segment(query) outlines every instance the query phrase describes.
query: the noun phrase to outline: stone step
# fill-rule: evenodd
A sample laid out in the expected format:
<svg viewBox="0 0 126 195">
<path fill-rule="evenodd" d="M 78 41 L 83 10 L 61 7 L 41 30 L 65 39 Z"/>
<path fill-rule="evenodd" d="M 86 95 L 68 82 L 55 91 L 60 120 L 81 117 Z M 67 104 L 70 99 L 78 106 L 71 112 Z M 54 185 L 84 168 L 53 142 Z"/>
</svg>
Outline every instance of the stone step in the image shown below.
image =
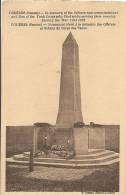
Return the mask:
<svg viewBox="0 0 126 195">
<path fill-rule="evenodd" d="M 105 149 L 88 149 L 88 153 L 91 154 L 95 154 L 105 151 Z"/>
<path fill-rule="evenodd" d="M 88 154 L 95 154 L 100 153 L 108 150 L 98 149 L 89 149 L 88 152 Z M 23 153 L 25 156 L 29 156 L 30 154 L 29 150 L 28 152 L 23 152 Z"/>
<path fill-rule="evenodd" d="M 89 150 L 88 154 L 82 155 L 78 155 L 73 158 L 78 159 L 83 159 L 83 158 L 87 159 L 98 158 L 98 157 L 107 156 L 109 154 L 113 154 L 114 152 L 115 151 L 103 150 L 99 150 L 91 151 Z M 29 157 L 30 156 L 30 152 L 25 152 L 23 153 L 25 157 Z"/>
<path fill-rule="evenodd" d="M 102 151 L 98 153 L 94 154 L 90 154 L 90 153 L 86 155 L 79 155 L 75 156 L 75 159 L 85 159 L 83 158 L 88 159 L 94 159 L 102 157 L 107 156 L 111 154 L 114 154 L 116 152 L 112 151 L 104 150 L 106 151 Z"/>
<path fill-rule="evenodd" d="M 100 163 L 109 161 L 115 159 L 119 157 L 118 153 L 113 153 L 115 154 L 109 154 L 106 156 L 94 159 L 70 159 L 71 160 L 62 159 L 46 158 L 34 158 L 34 162 L 44 162 L 59 163 L 65 163 L 63 164 L 71 163 L 80 164 L 78 163 L 83 164 L 89 164 Z M 14 158 L 14 160 L 21 161 L 29 161 L 29 158 L 24 156 L 23 154 L 18 154 L 20 155 L 15 155 Z"/>
<path fill-rule="evenodd" d="M 109 154 L 102 156 L 97 156 L 95 159 L 94 157 L 89 159 L 88 158 L 78 159 L 73 160 L 75 159 L 70 160 L 75 162 L 76 162 L 76 161 L 80 163 L 89 162 L 90 163 L 101 162 L 106 161 L 112 159 L 118 158 L 119 156 L 119 154 L 115 153 L 109 153 L 111 154 L 107 153 Z"/>
<path fill-rule="evenodd" d="M 61 160 L 57 159 L 35 159 L 35 161 L 40 162 L 47 162 L 51 161 L 53 163 L 65 163 L 65 164 L 69 163 L 73 164 L 71 163 L 78 164 L 92 164 L 105 162 L 118 158 L 118 156 L 117 155 L 113 155 L 105 158 L 94 159 L 96 160 L 92 159 L 88 160 L 83 159 L 85 160 L 73 160 L 75 159 L 69 160 L 63 160 L 59 159 Z"/>
<path fill-rule="evenodd" d="M 99 151 L 101 152 L 94 154 L 96 153 L 91 154 L 89 153 L 86 155 L 78 155 L 73 158 L 75 159 L 80 159 L 78 160 L 85 159 L 96 159 L 102 157 L 107 156 L 111 154 L 112 154 L 116 153 L 113 151 L 105 150 L 103 151 Z M 31 152 L 25 152 L 23 153 L 25 157 L 29 157 L 30 153 Z M 43 158 L 45 158 L 44 156 Z M 51 158 L 50 156 L 49 158 Z M 57 158 L 58 160 L 58 157 Z"/>
<path fill-rule="evenodd" d="M 41 166 L 54 167 L 73 168 L 77 168 L 75 169 L 80 168 L 78 169 L 82 168 L 80 169 L 89 168 L 95 168 L 106 167 L 106 166 L 114 164 L 119 162 L 119 158 L 115 158 L 117 159 L 110 160 L 106 162 L 102 163 L 86 164 L 80 164 L 68 163 L 70 164 L 66 163 L 68 164 L 60 163 L 44 162 L 34 162 L 34 166 Z M 13 159 L 15 158 L 7 158 L 7 164 L 12 164 L 23 165 L 27 165 L 30 163 L 27 161 L 18 161 Z"/>
</svg>

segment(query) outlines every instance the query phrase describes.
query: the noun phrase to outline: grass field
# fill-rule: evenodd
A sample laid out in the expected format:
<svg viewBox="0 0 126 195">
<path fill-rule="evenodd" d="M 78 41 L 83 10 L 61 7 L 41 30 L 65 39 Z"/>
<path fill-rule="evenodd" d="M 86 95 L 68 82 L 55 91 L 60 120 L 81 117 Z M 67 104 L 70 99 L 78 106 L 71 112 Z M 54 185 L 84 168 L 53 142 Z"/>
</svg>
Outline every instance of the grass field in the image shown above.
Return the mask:
<svg viewBox="0 0 126 195">
<path fill-rule="evenodd" d="M 80 192 L 118 192 L 119 190 L 119 165 L 117 162 L 117 164 L 105 167 L 106 168 L 101 168 L 93 169 L 95 168 L 85 169 L 72 169 L 60 168 L 36 166 L 33 172 L 29 172 L 29 168 L 27 166 L 11 165 L 7 165 L 6 174 L 6 191 L 13 191 L 40 192 L 38 191 L 63 192 L 77 191 Z"/>
</svg>

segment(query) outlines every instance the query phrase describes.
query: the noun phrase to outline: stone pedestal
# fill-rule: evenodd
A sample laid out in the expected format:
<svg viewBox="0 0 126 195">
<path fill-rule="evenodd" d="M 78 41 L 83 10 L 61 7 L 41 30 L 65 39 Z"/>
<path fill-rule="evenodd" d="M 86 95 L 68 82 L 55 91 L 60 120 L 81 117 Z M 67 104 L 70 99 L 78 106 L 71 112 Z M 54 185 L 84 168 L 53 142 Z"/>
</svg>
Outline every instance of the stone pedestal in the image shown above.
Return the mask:
<svg viewBox="0 0 126 195">
<path fill-rule="evenodd" d="M 55 135 L 54 133 L 55 138 L 55 142 L 53 144 L 65 146 L 63 147 L 67 150 L 73 150 L 73 144 L 74 146 L 73 141 L 73 129 L 71 128 L 61 128 L 59 129 L 55 129 Z"/>
<path fill-rule="evenodd" d="M 86 127 L 82 127 L 84 128 L 74 128 L 73 131 L 74 141 L 74 145 L 75 155 L 80 155 L 87 154 L 88 152 L 88 128 Z"/>
<path fill-rule="evenodd" d="M 105 128 L 103 127 L 90 127 L 89 130 L 89 149 L 105 149 Z"/>
</svg>

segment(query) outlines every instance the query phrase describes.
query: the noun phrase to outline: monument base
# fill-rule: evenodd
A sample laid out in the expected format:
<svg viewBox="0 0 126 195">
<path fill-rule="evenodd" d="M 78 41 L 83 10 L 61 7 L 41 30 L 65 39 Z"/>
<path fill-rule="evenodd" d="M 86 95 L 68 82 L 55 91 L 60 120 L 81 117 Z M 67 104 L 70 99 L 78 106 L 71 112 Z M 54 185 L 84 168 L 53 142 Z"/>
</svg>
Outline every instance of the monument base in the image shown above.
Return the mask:
<svg viewBox="0 0 126 195">
<path fill-rule="evenodd" d="M 91 168 L 97 168 L 114 164 L 119 162 L 119 154 L 114 152 L 115 151 L 103 150 L 88 150 L 88 154 L 82 155 L 78 155 L 76 156 L 72 159 L 66 160 L 68 159 L 58 158 L 52 158 L 48 157 L 44 158 L 40 157 L 35 157 L 34 160 L 34 165 L 37 166 L 57 167 L 70 168 Z M 7 158 L 7 162 L 8 164 L 27 165 L 29 164 L 29 157 L 30 153 L 29 152 L 25 152 L 22 154 L 14 155 L 13 157 L 9 158 Z"/>
<path fill-rule="evenodd" d="M 90 127 L 92 126 L 88 127 L 89 131 L 89 142 L 88 146 L 89 144 L 89 149 L 104 149 L 105 151 L 105 128 L 101 126 L 102 127 L 96 127 L 98 126 L 94 127 Z"/>
<path fill-rule="evenodd" d="M 65 146 L 63 147 L 67 150 L 74 150 L 74 141 L 73 128 L 55 128 L 54 134 L 55 140 L 54 139 L 54 144 L 59 145 Z"/>
<path fill-rule="evenodd" d="M 80 155 L 87 154 L 88 152 L 88 128 L 86 127 L 82 127 L 84 128 L 73 128 L 74 143 L 74 147 L 75 155 Z"/>
<path fill-rule="evenodd" d="M 63 146 L 65 150 L 73 150 L 76 155 L 81 155 L 86 154 L 88 153 L 88 149 L 104 149 L 105 151 L 105 128 L 101 126 L 102 127 L 94 127 L 86 125 L 84 127 L 64 128 L 60 128 L 54 127 L 48 128 L 36 127 L 34 131 L 34 151 L 41 150 L 41 146 L 44 144 L 45 144 L 51 147 L 52 145 L 56 145 Z"/>
</svg>

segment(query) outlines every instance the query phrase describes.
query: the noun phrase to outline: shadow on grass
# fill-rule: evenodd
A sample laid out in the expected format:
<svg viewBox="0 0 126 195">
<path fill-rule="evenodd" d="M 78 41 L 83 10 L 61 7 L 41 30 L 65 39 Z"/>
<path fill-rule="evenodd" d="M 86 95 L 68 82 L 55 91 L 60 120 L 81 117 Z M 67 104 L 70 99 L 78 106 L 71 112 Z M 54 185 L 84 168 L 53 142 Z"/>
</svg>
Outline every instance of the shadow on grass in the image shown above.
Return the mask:
<svg viewBox="0 0 126 195">
<path fill-rule="evenodd" d="M 82 179 L 71 181 L 73 180 L 67 181 L 61 181 L 53 180 L 53 181 L 44 179 L 28 178 L 24 177 L 23 173 L 24 174 L 28 174 L 28 168 L 24 167 L 15 167 L 7 166 L 6 179 L 6 191 L 30 191 L 34 191 L 38 192 L 41 191 L 64 192 L 70 192 L 74 191 L 83 192 L 118 192 L 119 190 L 119 165 L 117 162 L 117 164 L 109 166 L 108 167 L 97 170 L 88 176 L 84 176 Z"/>
</svg>

